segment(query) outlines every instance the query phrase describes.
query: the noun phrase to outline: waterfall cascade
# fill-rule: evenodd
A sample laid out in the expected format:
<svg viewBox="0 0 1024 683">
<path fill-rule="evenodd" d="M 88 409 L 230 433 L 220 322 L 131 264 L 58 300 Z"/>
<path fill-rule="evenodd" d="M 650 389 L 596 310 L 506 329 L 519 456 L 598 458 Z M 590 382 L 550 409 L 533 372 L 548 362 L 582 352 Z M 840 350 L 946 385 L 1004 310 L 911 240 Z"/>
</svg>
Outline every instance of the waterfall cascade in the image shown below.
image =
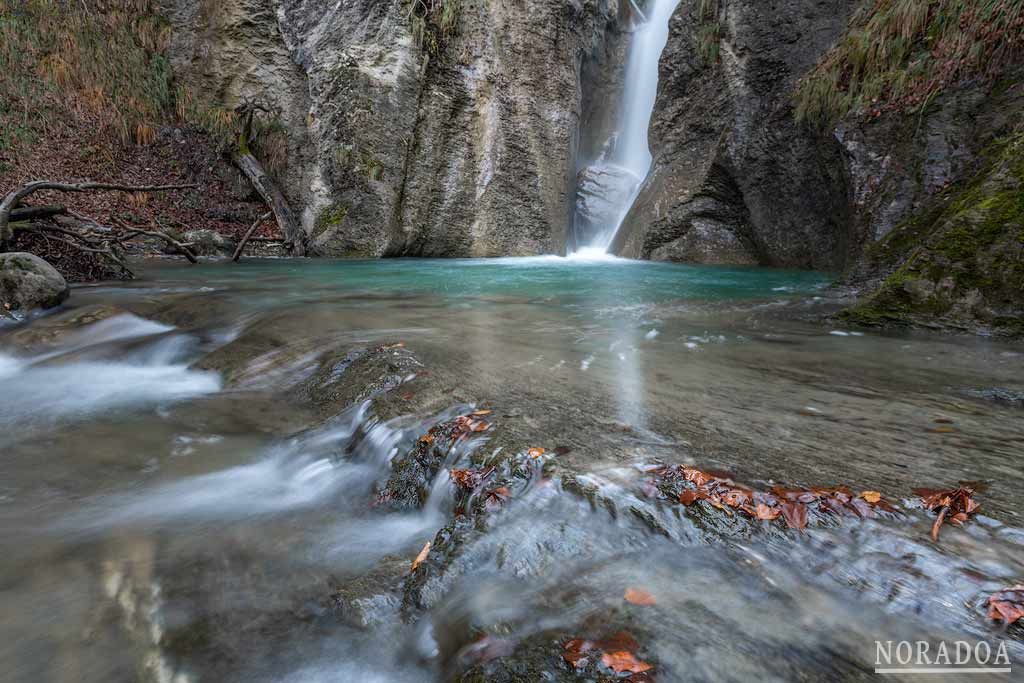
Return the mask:
<svg viewBox="0 0 1024 683">
<path fill-rule="evenodd" d="M 606 253 L 634 201 L 651 167 L 652 158 L 648 143 L 648 133 L 657 93 L 659 60 L 668 40 L 669 20 L 681 0 L 649 0 L 645 12 L 637 8 L 636 14 L 641 22 L 633 34 L 628 52 L 616 131 L 605 143 L 599 155 L 581 167 L 577 175 L 576 211 L 574 229 L 577 252 Z"/>
</svg>

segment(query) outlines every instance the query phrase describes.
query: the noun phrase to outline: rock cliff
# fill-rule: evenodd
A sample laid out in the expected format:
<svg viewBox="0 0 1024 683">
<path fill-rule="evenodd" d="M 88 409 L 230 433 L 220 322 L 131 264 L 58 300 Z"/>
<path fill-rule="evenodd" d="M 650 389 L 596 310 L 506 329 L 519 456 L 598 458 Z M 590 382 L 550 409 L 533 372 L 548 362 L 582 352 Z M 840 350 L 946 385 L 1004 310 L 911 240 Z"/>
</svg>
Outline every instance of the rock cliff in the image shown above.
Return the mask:
<svg viewBox="0 0 1024 683">
<path fill-rule="evenodd" d="M 289 133 L 289 163 L 284 184 L 301 213 L 313 254 L 332 256 L 490 256 L 553 253 L 564 250 L 578 126 L 584 94 L 579 80 L 584 64 L 603 49 L 605 35 L 617 31 L 618 3 L 614 0 L 500 2 L 356 0 L 339 3 L 320 0 L 169 0 L 166 12 L 175 28 L 170 57 L 177 74 L 203 97 L 231 106 L 245 100 L 266 102 Z"/>
</svg>

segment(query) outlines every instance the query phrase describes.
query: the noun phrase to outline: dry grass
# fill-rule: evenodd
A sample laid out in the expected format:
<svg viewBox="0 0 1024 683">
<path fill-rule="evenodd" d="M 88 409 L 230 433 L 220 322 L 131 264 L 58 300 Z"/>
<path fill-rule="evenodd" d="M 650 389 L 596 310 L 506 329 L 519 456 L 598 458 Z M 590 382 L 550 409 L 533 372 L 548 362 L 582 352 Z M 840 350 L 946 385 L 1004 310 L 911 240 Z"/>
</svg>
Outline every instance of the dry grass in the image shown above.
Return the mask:
<svg viewBox="0 0 1024 683">
<path fill-rule="evenodd" d="M 412 0 L 409 12 L 409 18 L 415 43 L 432 56 L 436 57 L 442 54 L 446 45 L 455 34 L 458 28 L 461 0 Z"/>
<path fill-rule="evenodd" d="M 827 127 L 853 111 L 875 116 L 884 111 L 924 107 L 946 87 L 971 78 L 997 79 L 1003 69 L 1019 57 L 1024 46 L 1024 0 L 867 0 L 851 20 L 847 31 L 837 44 L 799 85 L 796 97 L 796 118 Z"/>
<path fill-rule="evenodd" d="M 156 0 L 0 0 L 0 152 L 54 136 L 59 127 L 68 126 L 92 131 L 100 144 L 149 145 L 155 142 L 161 125 L 188 123 L 209 133 L 222 150 L 233 144 L 241 123 L 236 112 L 198 99 L 185 86 L 176 86 L 165 54 L 171 38 L 171 25 L 159 15 Z M 256 121 L 254 147 L 270 173 L 282 172 L 287 166 L 287 135 L 275 121 Z"/>
<path fill-rule="evenodd" d="M 170 39 L 170 25 L 156 14 L 152 0 L 91 0 L 87 3 L 62 0 L 0 0 L 0 88 L 0 113 L 18 132 L 41 134 L 68 117 L 87 121 L 100 131 L 127 143 L 147 144 L 155 138 L 154 124 L 174 108 L 169 64 L 163 55 Z"/>
<path fill-rule="evenodd" d="M 720 10 L 720 0 L 699 0 L 698 8 L 698 29 L 697 34 L 698 52 L 705 63 L 712 64 L 718 62 L 720 55 L 721 33 Z"/>
</svg>

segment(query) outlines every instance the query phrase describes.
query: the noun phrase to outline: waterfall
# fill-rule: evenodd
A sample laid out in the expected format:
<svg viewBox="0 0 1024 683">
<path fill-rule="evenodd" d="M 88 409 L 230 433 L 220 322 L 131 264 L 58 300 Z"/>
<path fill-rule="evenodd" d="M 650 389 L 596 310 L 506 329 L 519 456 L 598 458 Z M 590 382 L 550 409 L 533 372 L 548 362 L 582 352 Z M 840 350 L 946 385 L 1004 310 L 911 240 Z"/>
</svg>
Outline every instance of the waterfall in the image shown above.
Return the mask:
<svg viewBox="0 0 1024 683">
<path fill-rule="evenodd" d="M 577 251 L 606 253 L 635 199 L 651 167 L 652 157 L 648 143 L 649 128 L 657 94 L 659 61 L 668 39 L 669 21 L 680 0 L 649 0 L 646 13 L 637 10 L 636 14 L 642 22 L 634 32 L 628 51 L 622 95 L 616 131 L 606 143 L 599 156 L 581 168 L 577 175 L 576 211 L 574 231 Z"/>
</svg>

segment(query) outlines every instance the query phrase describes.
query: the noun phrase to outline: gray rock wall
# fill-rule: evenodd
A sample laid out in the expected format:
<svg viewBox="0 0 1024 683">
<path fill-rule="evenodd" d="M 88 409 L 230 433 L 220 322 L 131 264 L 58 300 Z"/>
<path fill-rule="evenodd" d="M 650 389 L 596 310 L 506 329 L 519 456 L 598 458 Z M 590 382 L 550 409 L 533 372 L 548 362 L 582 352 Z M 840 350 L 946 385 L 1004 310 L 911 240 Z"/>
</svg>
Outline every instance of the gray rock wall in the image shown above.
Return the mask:
<svg viewBox="0 0 1024 683">
<path fill-rule="evenodd" d="M 755 263 L 837 270 L 845 264 L 849 239 L 848 194 L 840 145 L 797 124 L 792 115 L 792 92 L 797 82 L 844 31 L 853 0 L 790 0 L 768 3 L 745 0 L 722 1 L 717 21 L 722 29 L 717 61 L 701 52 L 699 3 L 682 2 L 671 22 L 669 42 L 662 57 L 659 94 L 651 126 L 651 147 L 655 157 L 653 169 L 614 245 L 625 256 L 704 263 Z"/>
<path fill-rule="evenodd" d="M 440 53 L 431 57 L 413 41 L 408 0 L 167 0 L 166 13 L 175 28 L 170 57 L 179 77 L 208 99 L 232 107 L 245 98 L 270 101 L 290 135 L 289 169 L 281 181 L 302 217 L 314 254 L 333 256 L 487 256 L 550 253 L 564 250 L 582 97 L 581 72 L 617 21 L 619 0 L 524 1 L 514 2 L 459 0 L 458 31 Z"/>
</svg>

